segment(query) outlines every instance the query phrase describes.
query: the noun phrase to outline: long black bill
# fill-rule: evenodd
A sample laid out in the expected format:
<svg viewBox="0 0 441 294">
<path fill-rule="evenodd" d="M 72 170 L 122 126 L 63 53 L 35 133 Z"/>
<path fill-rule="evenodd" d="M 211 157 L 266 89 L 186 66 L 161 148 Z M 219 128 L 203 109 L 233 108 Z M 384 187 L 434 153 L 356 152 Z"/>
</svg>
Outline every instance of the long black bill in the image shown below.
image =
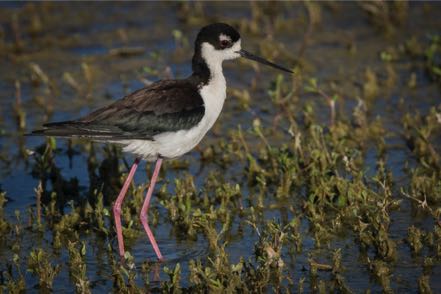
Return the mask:
<svg viewBox="0 0 441 294">
<path fill-rule="evenodd" d="M 268 65 L 277 69 L 291 73 L 293 73 L 293 71 L 279 65 L 273 63 L 261 57 L 257 56 L 242 49 L 243 50 L 237 51 L 242 57 L 259 62 L 263 64 Z"/>
</svg>

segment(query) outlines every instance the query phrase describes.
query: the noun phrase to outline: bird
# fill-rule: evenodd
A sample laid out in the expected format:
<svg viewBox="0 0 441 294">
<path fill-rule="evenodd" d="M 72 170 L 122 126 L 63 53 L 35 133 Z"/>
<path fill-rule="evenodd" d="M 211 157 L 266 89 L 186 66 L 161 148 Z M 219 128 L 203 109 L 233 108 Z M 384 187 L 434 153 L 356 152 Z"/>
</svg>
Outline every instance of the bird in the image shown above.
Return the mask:
<svg viewBox="0 0 441 294">
<path fill-rule="evenodd" d="M 135 158 L 124 184 L 113 205 L 113 211 L 119 254 L 123 258 L 125 254 L 121 220 L 121 207 L 130 184 L 141 160 L 156 162 L 150 182 L 141 210 L 139 218 L 159 261 L 165 260 L 148 223 L 148 213 L 150 202 L 163 160 L 177 158 L 193 149 L 213 126 L 220 114 L 226 98 L 226 82 L 222 67 L 223 61 L 236 59 L 240 57 L 256 61 L 289 73 L 293 73 L 290 69 L 280 66 L 241 48 L 241 36 L 236 29 L 226 23 L 214 23 L 202 27 L 196 37 L 192 62 L 192 73 L 188 78 L 159 80 L 124 97 L 108 105 L 78 119 L 44 124 L 42 128 L 32 131 L 29 135 L 38 136 L 49 136 L 65 138 L 85 138 L 95 141 L 120 145 L 123 151 L 133 154 Z"/>
</svg>

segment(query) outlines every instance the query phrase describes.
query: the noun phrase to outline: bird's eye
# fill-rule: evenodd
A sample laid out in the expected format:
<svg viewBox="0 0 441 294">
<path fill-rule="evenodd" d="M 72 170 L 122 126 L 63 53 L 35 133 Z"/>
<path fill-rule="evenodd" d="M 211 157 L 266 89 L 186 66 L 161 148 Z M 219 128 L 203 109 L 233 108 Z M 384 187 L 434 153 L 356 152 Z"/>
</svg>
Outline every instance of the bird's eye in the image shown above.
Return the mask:
<svg viewBox="0 0 441 294">
<path fill-rule="evenodd" d="M 230 41 L 228 40 L 221 40 L 220 44 L 223 49 L 229 46 L 230 45 Z"/>
</svg>

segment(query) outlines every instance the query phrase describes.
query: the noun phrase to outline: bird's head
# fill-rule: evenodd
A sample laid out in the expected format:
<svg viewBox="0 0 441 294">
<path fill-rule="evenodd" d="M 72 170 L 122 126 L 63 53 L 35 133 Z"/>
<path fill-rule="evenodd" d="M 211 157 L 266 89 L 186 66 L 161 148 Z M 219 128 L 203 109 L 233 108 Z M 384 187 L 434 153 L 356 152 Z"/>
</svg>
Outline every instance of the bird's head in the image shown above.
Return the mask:
<svg viewBox="0 0 441 294">
<path fill-rule="evenodd" d="M 271 66 L 278 69 L 292 73 L 292 71 L 286 68 L 268 61 L 268 60 L 250 53 L 241 48 L 241 38 L 239 32 L 228 24 L 222 23 L 215 23 L 203 27 L 198 34 L 195 43 L 196 51 L 200 53 L 201 57 L 206 61 L 209 66 L 220 66 L 224 60 L 228 60 L 235 59 L 239 57 L 242 57 L 259 62 L 263 64 Z"/>
</svg>

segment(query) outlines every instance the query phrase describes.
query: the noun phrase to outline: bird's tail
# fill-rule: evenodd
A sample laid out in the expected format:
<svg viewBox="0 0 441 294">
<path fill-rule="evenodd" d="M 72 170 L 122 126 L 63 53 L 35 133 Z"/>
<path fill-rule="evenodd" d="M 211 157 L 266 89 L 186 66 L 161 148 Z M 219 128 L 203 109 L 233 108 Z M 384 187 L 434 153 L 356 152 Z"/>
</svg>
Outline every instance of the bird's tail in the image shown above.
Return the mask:
<svg viewBox="0 0 441 294">
<path fill-rule="evenodd" d="M 26 134 L 26 136 L 44 136 L 65 137 L 69 138 L 74 137 L 82 137 L 86 138 L 101 137 L 110 137 L 116 134 L 108 128 L 102 127 L 98 125 L 91 126 L 86 123 L 71 121 L 64 121 L 62 122 L 56 122 L 52 123 L 44 124 L 42 129 L 35 130 L 30 133 Z"/>
<path fill-rule="evenodd" d="M 76 121 L 64 121 L 62 122 L 57 122 L 44 124 L 42 129 L 37 129 L 25 135 L 28 136 L 49 136 L 67 138 L 88 138 L 94 140 L 109 140 L 116 141 L 130 139 L 151 139 L 146 136 L 135 136 L 132 134 L 122 131 L 119 127 L 101 124 L 91 124 L 86 122 Z"/>
</svg>

